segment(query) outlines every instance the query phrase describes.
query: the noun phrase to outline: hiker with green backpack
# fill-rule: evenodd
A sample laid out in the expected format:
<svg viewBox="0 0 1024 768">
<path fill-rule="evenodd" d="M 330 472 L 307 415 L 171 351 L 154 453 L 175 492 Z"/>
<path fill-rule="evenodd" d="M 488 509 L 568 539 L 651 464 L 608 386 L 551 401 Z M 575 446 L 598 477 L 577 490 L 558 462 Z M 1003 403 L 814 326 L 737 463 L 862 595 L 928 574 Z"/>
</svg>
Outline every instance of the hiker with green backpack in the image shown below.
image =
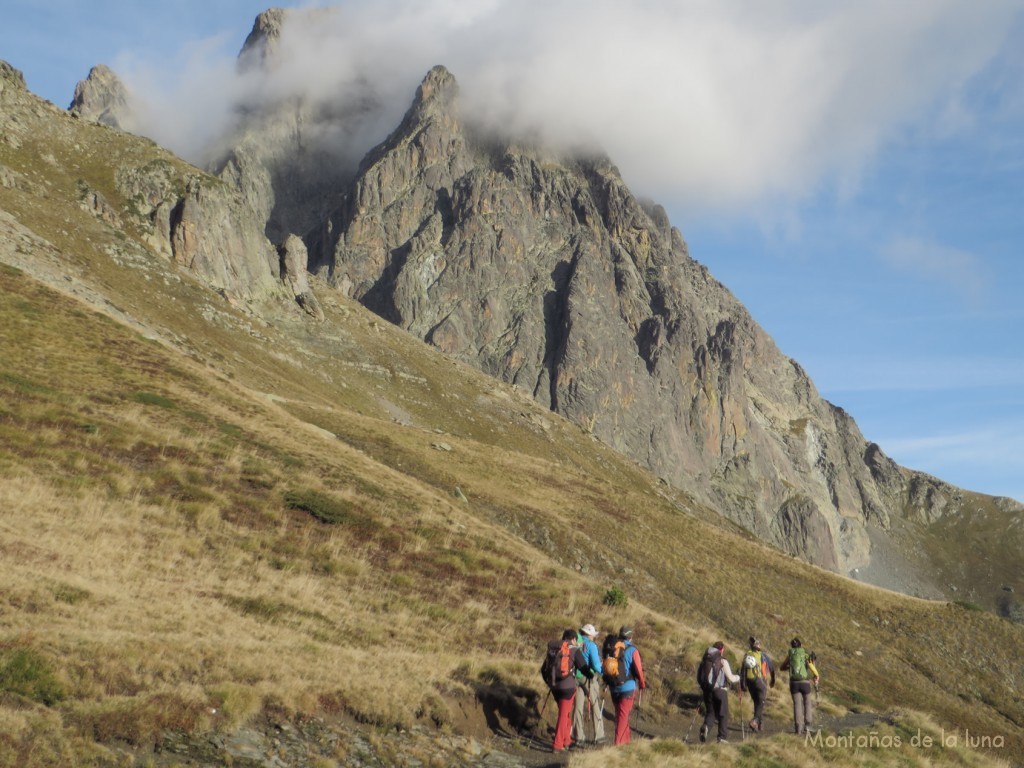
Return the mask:
<svg viewBox="0 0 1024 768">
<path fill-rule="evenodd" d="M 798 735 L 810 732 L 813 724 L 813 700 L 811 696 L 812 690 L 816 690 L 819 682 L 819 675 L 811 655 L 803 648 L 800 638 L 792 638 L 787 659 L 783 661 L 780 669 L 789 671 L 790 683 L 790 692 L 792 696 L 795 731 Z"/>
<path fill-rule="evenodd" d="M 752 731 L 759 732 L 763 727 L 763 711 L 767 696 L 768 688 L 774 688 L 776 680 L 776 674 L 773 662 L 767 653 L 763 651 L 761 642 L 756 637 L 749 637 L 749 647 L 743 659 L 740 677 L 740 690 L 749 692 L 753 705 L 753 716 L 749 723 Z"/>
<path fill-rule="evenodd" d="M 553 752 L 561 752 L 571 745 L 572 710 L 577 687 L 576 670 L 583 670 L 585 675 L 589 674 L 589 667 L 576 641 L 577 637 L 575 629 L 565 629 L 561 639 L 549 641 L 545 658 L 540 670 L 542 676 L 557 704 L 558 710 L 553 746 Z"/>
</svg>

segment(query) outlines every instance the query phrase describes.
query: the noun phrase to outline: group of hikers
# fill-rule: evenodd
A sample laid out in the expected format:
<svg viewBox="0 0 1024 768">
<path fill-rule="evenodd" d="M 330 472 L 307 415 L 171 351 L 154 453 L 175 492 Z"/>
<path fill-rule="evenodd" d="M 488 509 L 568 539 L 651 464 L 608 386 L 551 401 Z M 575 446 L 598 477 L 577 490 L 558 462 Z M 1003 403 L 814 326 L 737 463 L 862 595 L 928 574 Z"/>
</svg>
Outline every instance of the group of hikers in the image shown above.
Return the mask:
<svg viewBox="0 0 1024 768">
<path fill-rule="evenodd" d="M 601 648 L 597 644 L 598 630 L 590 622 L 577 630 L 565 629 L 560 640 L 550 640 L 540 672 L 559 708 L 552 747 L 554 752 L 605 743 L 603 687 L 609 689 L 614 707 L 614 745 L 629 744 L 631 735 L 629 720 L 636 696 L 648 687 L 640 654 L 633 642 L 634 629 L 628 625 L 607 634 Z M 720 641 L 713 643 L 705 652 L 697 668 L 696 681 L 702 693 L 704 717 L 699 733 L 699 741 L 704 744 L 717 726 L 717 742 L 726 742 L 729 718 L 728 693 L 736 685 L 741 693 L 748 692 L 753 703 L 753 716 L 749 723 L 751 730 L 757 732 L 763 730 L 763 714 L 769 688 L 774 688 L 776 681 L 775 664 L 756 637 L 750 637 L 738 673 L 734 673 L 725 655 L 726 645 Z M 779 670 L 788 672 L 795 734 L 804 734 L 812 729 L 814 711 L 812 693 L 817 690 L 819 679 L 814 653 L 804 649 L 800 638 L 793 638 Z"/>
</svg>

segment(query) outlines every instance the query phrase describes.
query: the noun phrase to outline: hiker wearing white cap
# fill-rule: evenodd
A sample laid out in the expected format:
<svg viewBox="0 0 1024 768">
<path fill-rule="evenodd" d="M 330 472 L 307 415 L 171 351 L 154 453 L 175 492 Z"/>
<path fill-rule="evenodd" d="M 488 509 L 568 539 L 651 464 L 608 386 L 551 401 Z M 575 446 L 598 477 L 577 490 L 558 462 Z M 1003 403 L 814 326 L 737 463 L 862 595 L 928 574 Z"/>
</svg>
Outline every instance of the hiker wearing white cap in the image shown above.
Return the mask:
<svg viewBox="0 0 1024 768">
<path fill-rule="evenodd" d="M 592 721 L 592 743 L 599 743 L 605 741 L 603 710 L 603 693 L 601 687 L 602 663 L 599 649 L 595 641 L 598 631 L 592 623 L 580 627 L 581 651 L 592 676 L 588 677 L 581 672 L 577 677 L 578 683 L 574 704 L 573 735 L 575 745 L 582 745 L 587 742 L 587 724 Z"/>
</svg>

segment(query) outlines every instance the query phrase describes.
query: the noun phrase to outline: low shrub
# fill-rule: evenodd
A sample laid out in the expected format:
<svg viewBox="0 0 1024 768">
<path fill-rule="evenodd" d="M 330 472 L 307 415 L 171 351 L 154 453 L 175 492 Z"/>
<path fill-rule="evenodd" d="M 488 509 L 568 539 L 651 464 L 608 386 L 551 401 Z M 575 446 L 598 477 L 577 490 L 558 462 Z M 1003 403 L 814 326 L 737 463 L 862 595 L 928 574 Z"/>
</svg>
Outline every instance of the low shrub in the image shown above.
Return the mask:
<svg viewBox="0 0 1024 768">
<path fill-rule="evenodd" d="M 628 599 L 624 591 L 619 586 L 613 586 L 604 594 L 603 601 L 604 605 L 615 607 L 626 607 L 628 604 Z"/>
<path fill-rule="evenodd" d="M 65 695 L 63 688 L 57 679 L 47 660 L 41 653 L 29 648 L 17 648 L 0 657 L 2 664 L 0 668 L 0 690 L 16 694 L 49 707 L 58 703 L 64 699 Z"/>
</svg>

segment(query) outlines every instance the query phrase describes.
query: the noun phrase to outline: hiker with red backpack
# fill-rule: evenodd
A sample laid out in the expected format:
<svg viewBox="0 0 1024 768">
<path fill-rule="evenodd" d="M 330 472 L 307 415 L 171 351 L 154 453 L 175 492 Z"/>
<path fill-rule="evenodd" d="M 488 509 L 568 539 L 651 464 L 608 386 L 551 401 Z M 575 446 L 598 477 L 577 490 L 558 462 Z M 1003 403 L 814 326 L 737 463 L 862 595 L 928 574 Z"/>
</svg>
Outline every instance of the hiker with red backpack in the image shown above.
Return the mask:
<svg viewBox="0 0 1024 768">
<path fill-rule="evenodd" d="M 812 688 L 816 691 L 819 681 L 819 674 L 814 663 L 813 654 L 809 654 L 803 647 L 800 638 L 793 638 L 787 657 L 779 669 L 789 671 L 790 683 L 790 691 L 792 695 L 795 733 L 801 735 L 811 731 L 813 724 L 813 700 L 811 696 Z"/>
<path fill-rule="evenodd" d="M 629 719 L 637 689 L 644 691 L 647 686 L 639 651 L 632 642 L 633 628 L 628 626 L 622 626 L 617 635 L 609 634 L 604 643 L 602 664 L 605 681 L 610 690 L 615 709 L 615 731 L 614 742 L 616 746 L 630 743 L 631 737 Z"/>
<path fill-rule="evenodd" d="M 705 718 L 699 733 L 699 741 L 705 744 L 712 727 L 717 723 L 717 742 L 727 743 L 728 709 L 728 699 L 729 687 L 740 682 L 740 676 L 733 673 L 728 661 L 724 656 L 725 644 L 721 641 L 717 641 L 707 649 L 698 667 L 697 681 L 704 698 Z"/>
<path fill-rule="evenodd" d="M 573 718 L 573 734 L 574 744 L 581 745 L 587 742 L 586 733 L 586 724 L 592 722 L 593 743 L 598 744 L 605 740 L 603 716 L 603 695 L 600 684 L 603 671 L 600 650 L 594 641 L 599 631 L 589 622 L 579 629 L 579 635 L 582 653 L 591 674 L 589 678 L 582 670 L 577 670 L 577 680 L 578 686 L 575 696 Z"/>
<path fill-rule="evenodd" d="M 541 668 L 541 674 L 558 706 L 558 712 L 552 750 L 560 753 L 571 745 L 572 710 L 577 687 L 576 670 L 583 670 L 585 675 L 589 673 L 589 667 L 576 641 L 577 637 L 575 630 L 567 628 L 563 633 L 561 640 L 549 640 L 546 656 Z"/>
<path fill-rule="evenodd" d="M 749 724 L 752 730 L 759 732 L 763 727 L 763 711 L 769 687 L 774 688 L 776 680 L 774 664 L 768 654 L 762 650 L 761 642 L 756 637 L 749 637 L 749 646 L 742 663 L 740 678 L 740 691 L 749 691 L 753 706 L 753 716 Z"/>
</svg>

